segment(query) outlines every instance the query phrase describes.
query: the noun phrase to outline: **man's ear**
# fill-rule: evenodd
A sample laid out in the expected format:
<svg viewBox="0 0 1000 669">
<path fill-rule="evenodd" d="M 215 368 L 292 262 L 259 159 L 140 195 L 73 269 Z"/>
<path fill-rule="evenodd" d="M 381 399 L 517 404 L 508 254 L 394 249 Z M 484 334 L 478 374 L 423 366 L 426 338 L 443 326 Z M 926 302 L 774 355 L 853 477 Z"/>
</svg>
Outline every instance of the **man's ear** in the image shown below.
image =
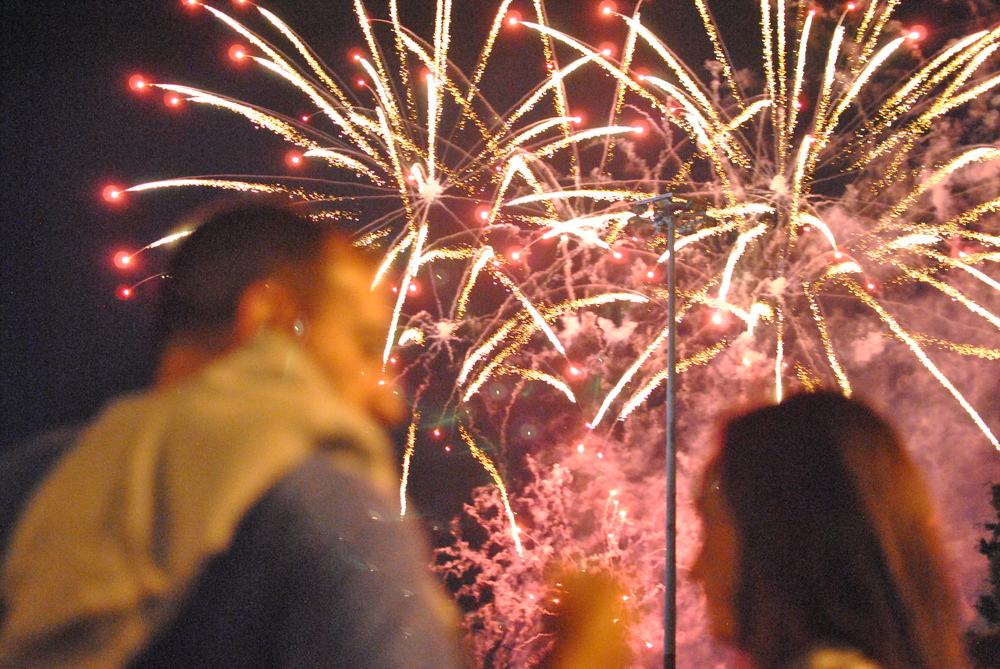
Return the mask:
<svg viewBox="0 0 1000 669">
<path fill-rule="evenodd" d="M 283 281 L 273 278 L 252 283 L 244 290 L 237 307 L 232 333 L 233 346 L 241 346 L 249 342 L 261 329 L 265 327 L 288 333 L 294 333 L 294 324 L 299 312 L 299 303 L 290 287 Z"/>
</svg>

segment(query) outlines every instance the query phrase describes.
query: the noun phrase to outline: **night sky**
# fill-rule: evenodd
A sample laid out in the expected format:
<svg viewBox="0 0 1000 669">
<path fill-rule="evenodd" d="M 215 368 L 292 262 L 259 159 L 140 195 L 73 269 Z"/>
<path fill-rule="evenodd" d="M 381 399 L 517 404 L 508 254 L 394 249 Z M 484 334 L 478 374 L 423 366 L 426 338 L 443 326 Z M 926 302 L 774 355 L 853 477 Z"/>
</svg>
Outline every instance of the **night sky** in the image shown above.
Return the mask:
<svg viewBox="0 0 1000 669">
<path fill-rule="evenodd" d="M 165 231 L 193 197 L 189 194 L 160 195 L 120 207 L 109 207 L 100 194 L 107 182 L 130 183 L 189 173 L 213 172 L 232 164 L 237 141 L 249 141 L 252 134 L 239 123 L 226 123 L 218 115 L 170 114 L 164 105 L 137 99 L 126 86 L 129 75 L 137 70 L 194 81 L 197 67 L 206 70 L 206 83 L 211 85 L 218 43 L 204 17 L 190 17 L 176 2 L 99 2 L 3 3 L 0 13 L 2 61 L 2 130 L 0 152 L 4 187 L 0 215 L 2 294 L 0 337 L 0 439 L 6 443 L 47 425 L 88 416 L 110 397 L 143 384 L 147 377 L 149 302 L 138 299 L 121 303 L 114 292 L 121 279 L 111 263 L 117 249 L 141 246 Z M 255 151 L 244 155 L 250 170 L 262 169 Z M 142 278 L 142 267 L 125 277 L 126 283 Z M 205 137 L 215 134 L 224 140 L 213 143 Z"/>
<path fill-rule="evenodd" d="M 0 203 L 0 443 L 8 443 L 44 427 L 89 416 L 112 396 L 140 386 L 148 379 L 150 300 L 142 288 L 131 301 L 116 299 L 116 287 L 156 272 L 161 258 L 153 254 L 124 277 L 112 264 L 115 251 L 140 247 L 168 231 L 184 211 L 219 194 L 195 190 L 148 193 L 113 207 L 102 199 L 102 189 L 110 183 L 127 185 L 156 179 L 207 174 L 282 174 L 286 169 L 282 144 L 232 114 L 193 105 L 178 111 L 163 105 L 161 93 L 138 97 L 127 85 L 130 76 L 139 72 L 154 80 L 181 83 L 279 106 L 293 114 L 299 101 L 286 85 L 252 67 L 234 65 L 227 56 L 234 35 L 202 10 L 191 11 L 178 0 L 0 2 L 0 110 L 0 162 L 3 186 Z M 359 43 L 357 25 L 346 0 L 288 0 L 268 5 L 302 35 L 334 69 L 347 70 L 347 49 Z M 646 6 L 646 21 L 683 53 L 685 36 L 700 34 L 688 1 L 656 0 Z M 594 2 L 563 0 L 547 3 L 552 24 L 598 43 L 607 24 L 599 25 Z M 754 14 L 727 12 L 718 16 L 739 64 L 752 64 Z M 939 22 L 967 19 L 966 2 L 909 2 L 911 15 Z M 488 21 L 495 3 L 457 0 L 469 15 L 459 35 Z M 430 0 L 401 2 L 415 24 L 432 16 Z M 485 33 L 477 31 L 468 44 L 457 38 L 456 52 L 475 55 Z M 376 14 L 387 15 L 386 1 L 368 3 Z M 218 6 L 237 15 L 244 11 L 222 0 Z M 737 4 L 728 0 L 709 4 L 717 8 Z M 694 63 L 703 55 L 692 50 Z"/>
</svg>

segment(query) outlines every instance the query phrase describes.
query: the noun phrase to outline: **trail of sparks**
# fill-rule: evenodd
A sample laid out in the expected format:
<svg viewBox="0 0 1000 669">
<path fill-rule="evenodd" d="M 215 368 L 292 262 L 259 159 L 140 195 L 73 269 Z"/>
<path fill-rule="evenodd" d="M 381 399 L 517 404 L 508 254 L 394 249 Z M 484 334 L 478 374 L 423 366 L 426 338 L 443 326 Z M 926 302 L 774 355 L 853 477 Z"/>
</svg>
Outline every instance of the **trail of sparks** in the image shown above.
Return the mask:
<svg viewBox="0 0 1000 669">
<path fill-rule="evenodd" d="M 402 462 L 402 472 L 400 486 L 400 516 L 405 517 L 407 510 L 407 500 L 406 496 L 409 479 L 409 472 L 410 464 L 416 445 L 416 437 L 417 429 L 420 419 L 420 413 L 413 412 L 407 434 L 407 440 Z"/>
<path fill-rule="evenodd" d="M 929 286 L 1000 328 L 998 318 L 940 273 L 941 269 L 962 270 L 993 291 L 1000 283 L 980 268 L 986 257 L 964 253 L 962 261 L 943 256 L 938 249 L 944 238 L 940 227 L 917 222 L 929 193 L 955 179 L 970 165 L 1000 161 L 1000 152 L 991 147 L 973 147 L 915 178 L 902 161 L 919 157 L 919 145 L 936 119 L 1000 85 L 1000 75 L 982 76 L 983 68 L 1000 45 L 997 31 L 982 31 L 959 40 L 921 66 L 884 98 L 871 98 L 876 80 L 910 37 L 887 35 L 895 2 L 869 3 L 853 30 L 847 13 L 829 28 L 829 46 L 819 70 L 811 66 L 808 45 L 819 24 L 816 10 L 804 11 L 792 31 L 784 3 L 760 2 L 765 85 L 764 95 L 755 99 L 735 90 L 731 101 L 716 101 L 663 42 L 633 19 L 620 17 L 661 59 L 675 79 L 645 78 L 684 110 L 677 124 L 697 146 L 697 154 L 713 172 L 712 179 L 688 185 L 694 192 L 707 191 L 730 208 L 754 206 L 742 220 L 721 221 L 709 208 L 700 217 L 703 222 L 697 231 L 677 239 L 677 254 L 700 252 L 710 240 L 732 239 L 721 269 L 702 274 L 700 287 L 689 290 L 686 305 L 711 304 L 702 297 L 712 284 L 719 286 L 715 305 L 745 315 L 748 310 L 736 306 L 760 292 L 773 293 L 776 312 L 771 333 L 775 398 L 787 392 L 784 368 L 790 366 L 798 380 L 823 377 L 823 371 L 803 366 L 804 342 L 798 333 L 791 349 L 786 330 L 811 326 L 836 385 L 849 395 L 852 387 L 829 333 L 829 325 L 819 301 L 824 278 L 850 274 L 870 288 L 856 295 L 865 305 L 878 305 L 880 318 L 893 332 L 902 327 L 878 301 L 876 283 L 864 278 L 869 271 L 895 269 L 898 284 L 918 282 Z M 872 170 L 870 197 L 889 203 L 877 219 L 856 219 L 853 230 L 833 223 L 829 215 L 845 204 L 812 191 L 822 180 L 838 173 L 829 166 L 847 162 L 847 170 Z M 605 396 L 592 424 L 597 424 L 662 343 L 667 329 L 661 329 Z M 993 444 L 998 441 L 967 401 L 916 346 L 909 346 L 919 362 L 951 393 Z M 953 219 L 949 235 L 969 239 L 980 232 L 966 229 L 997 209 L 986 202 Z M 717 59 L 723 61 L 721 79 L 731 80 L 733 70 L 703 1 L 696 2 Z M 801 310 L 784 287 L 775 293 L 776 275 L 783 286 L 802 285 L 809 318 L 800 325 Z M 818 71 L 816 98 L 802 105 L 806 79 Z M 827 249 L 817 251 L 807 234 L 814 227 L 826 238 Z M 631 413 L 652 388 L 647 386 L 626 403 L 623 415 Z M 765 341 L 768 334 L 747 317 L 748 334 Z M 624 69 L 612 74 L 621 82 L 630 75 Z M 997 247 L 990 235 L 976 243 Z M 911 241 L 901 240 L 900 230 L 909 230 Z M 669 259 L 669 249 L 659 254 L 658 263 Z M 835 154 L 847 147 L 849 162 Z M 860 124 L 851 116 L 858 108 Z"/>
<path fill-rule="evenodd" d="M 353 6 L 366 50 L 353 60 L 365 83 L 358 91 L 345 88 L 292 30 L 268 10 L 257 8 L 264 24 L 291 48 L 284 50 L 217 8 L 209 12 L 255 48 L 247 60 L 277 77 L 316 109 L 310 123 L 193 87 L 164 83 L 150 84 L 192 102 L 227 110 L 284 139 L 339 176 L 332 180 L 212 176 L 151 182 L 126 189 L 133 193 L 176 187 L 205 187 L 282 195 L 312 206 L 346 201 L 359 187 L 390 205 L 364 230 L 366 243 L 382 250 L 376 285 L 395 272 L 397 294 L 382 362 L 404 347 L 420 356 L 410 369 L 455 364 L 454 387 L 447 411 L 476 411 L 487 381 L 505 376 L 534 383 L 590 416 L 593 430 L 609 415 L 625 420 L 663 383 L 662 350 L 670 326 L 678 329 L 683 353 L 677 372 L 718 361 L 739 341 L 773 362 L 767 381 L 776 399 L 798 387 L 835 386 L 848 395 L 852 390 L 845 351 L 839 350 L 831 318 L 842 312 L 826 303 L 831 285 L 849 285 L 854 301 L 867 307 L 955 399 L 994 445 L 998 441 L 968 401 L 929 358 L 880 292 L 924 285 L 1000 331 L 1000 319 L 962 285 L 1000 292 L 993 266 L 1000 258 L 1000 235 L 994 234 L 1000 196 L 995 193 L 938 223 L 927 200 L 979 167 L 1000 162 L 1000 150 L 990 147 L 963 148 L 931 163 L 926 138 L 940 118 L 1000 88 L 1000 75 L 985 72 L 1000 47 L 1000 28 L 977 32 L 950 45 L 886 91 L 884 78 L 890 64 L 905 58 L 907 35 L 893 32 L 894 0 L 868 3 L 864 11 L 839 15 L 762 0 L 759 5 L 764 81 L 761 91 L 738 81 L 707 0 L 694 0 L 719 71 L 705 82 L 638 15 L 616 17 L 629 29 L 618 63 L 548 24 L 541 0 L 534 1 L 536 20 L 516 24 L 539 43 L 547 70 L 512 109 L 498 113 L 483 93 L 503 49 L 504 18 L 512 0 L 500 2 L 470 77 L 450 59 L 456 25 L 450 0 L 436 2 L 431 39 L 424 41 L 401 24 L 397 0 L 389 2 L 389 20 L 377 20 L 361 0 Z M 577 353 L 562 318 L 582 318 L 586 312 L 609 314 L 636 327 L 627 348 L 628 364 L 580 391 L 562 371 Z M 659 219 L 649 212 L 637 216 L 625 208 L 668 186 L 678 196 L 676 259 L 682 268 L 678 322 L 664 323 L 662 265 L 669 259 Z M 641 179 L 619 178 L 617 160 L 644 139 L 634 121 L 636 111 L 661 129 L 665 160 Z M 613 84 L 607 125 L 589 128 L 568 111 L 577 80 L 590 88 L 595 77 Z M 498 470 L 462 427 L 462 439 L 501 490 L 519 552 L 519 537 Z M 401 513 L 420 417 L 415 413 L 410 426 L 400 495 Z M 935 347 L 988 358 L 994 348 L 943 341 Z M 658 60 L 660 76 L 637 77 L 632 64 Z M 705 321 L 718 317 L 717 336 L 694 339 Z M 835 184 L 856 181 L 861 204 Z M 584 165 L 592 146 L 602 146 L 596 166 Z M 590 367 L 601 368 L 592 352 L 583 354 Z M 516 243 L 524 258 L 507 260 Z M 944 247 L 962 245 L 960 259 Z M 555 48 L 573 54 L 563 64 Z"/>
<path fill-rule="evenodd" d="M 510 525 L 511 536 L 518 554 L 523 557 L 524 552 L 520 537 L 520 530 L 516 523 L 516 519 L 510 504 L 506 487 L 499 473 L 491 459 L 480 449 L 476 445 L 474 439 L 463 426 L 459 426 L 459 432 L 475 459 L 480 462 L 492 478 L 500 493 L 503 505 Z"/>
<path fill-rule="evenodd" d="M 1000 441 L 995 437 L 979 414 L 967 401 L 962 394 L 929 358 L 914 338 L 877 302 L 854 282 L 843 282 L 855 296 L 874 311 L 899 339 L 906 344 L 921 363 L 958 402 L 973 420 L 983 433 L 988 437 L 995 448 L 1000 449 Z"/>
</svg>

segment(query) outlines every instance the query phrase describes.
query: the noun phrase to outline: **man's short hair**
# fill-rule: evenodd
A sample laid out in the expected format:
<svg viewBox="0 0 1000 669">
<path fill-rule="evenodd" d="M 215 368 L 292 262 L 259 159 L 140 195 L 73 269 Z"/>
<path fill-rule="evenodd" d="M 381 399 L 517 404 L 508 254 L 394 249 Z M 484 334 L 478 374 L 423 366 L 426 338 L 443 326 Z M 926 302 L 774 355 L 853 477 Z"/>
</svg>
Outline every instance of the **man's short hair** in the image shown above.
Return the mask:
<svg viewBox="0 0 1000 669">
<path fill-rule="evenodd" d="M 175 250 L 169 262 L 166 279 L 162 285 L 155 338 L 161 350 L 169 342 L 185 338 L 210 343 L 227 334 L 233 323 L 242 294 L 253 283 L 273 277 L 291 277 L 306 281 L 327 239 L 341 236 L 286 207 L 272 204 L 256 205 L 243 203 L 210 213 Z"/>
</svg>

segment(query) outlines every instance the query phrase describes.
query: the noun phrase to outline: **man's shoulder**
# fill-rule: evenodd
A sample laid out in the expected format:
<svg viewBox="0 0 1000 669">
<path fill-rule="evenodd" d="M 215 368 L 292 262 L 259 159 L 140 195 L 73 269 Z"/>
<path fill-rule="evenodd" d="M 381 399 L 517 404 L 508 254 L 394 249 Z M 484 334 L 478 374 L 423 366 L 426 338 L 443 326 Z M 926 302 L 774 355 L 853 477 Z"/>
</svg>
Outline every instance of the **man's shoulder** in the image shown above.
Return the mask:
<svg viewBox="0 0 1000 669">
<path fill-rule="evenodd" d="M 344 466 L 336 452 L 320 451 L 313 454 L 281 477 L 261 500 L 265 504 L 270 503 L 293 507 L 303 504 L 321 503 L 321 508 L 335 509 L 340 508 L 349 513 L 363 506 L 369 506 L 389 512 L 394 505 L 398 517 L 398 502 L 387 495 L 376 479 L 357 467 Z"/>
<path fill-rule="evenodd" d="M 320 452 L 311 456 L 280 478 L 249 511 L 241 524 L 239 533 L 245 541 L 250 534 L 265 537 L 282 536 L 281 549 L 283 554 L 288 555 L 287 547 L 301 543 L 301 554 L 339 552 L 349 545 L 351 550 L 383 554 L 383 559 L 424 566 L 423 541 L 410 520 L 401 518 L 397 500 L 387 495 L 379 484 L 357 469 L 342 467 L 335 454 Z"/>
<path fill-rule="evenodd" d="M 228 550 L 209 564 L 174 624 L 132 669 L 190 666 L 177 658 L 212 658 L 212 666 L 286 666 L 459 667 L 447 615 L 438 607 L 442 602 L 428 571 L 426 545 L 409 521 L 402 520 L 391 499 L 355 470 L 342 468 L 328 453 L 315 453 L 279 479 L 246 513 Z"/>
</svg>

